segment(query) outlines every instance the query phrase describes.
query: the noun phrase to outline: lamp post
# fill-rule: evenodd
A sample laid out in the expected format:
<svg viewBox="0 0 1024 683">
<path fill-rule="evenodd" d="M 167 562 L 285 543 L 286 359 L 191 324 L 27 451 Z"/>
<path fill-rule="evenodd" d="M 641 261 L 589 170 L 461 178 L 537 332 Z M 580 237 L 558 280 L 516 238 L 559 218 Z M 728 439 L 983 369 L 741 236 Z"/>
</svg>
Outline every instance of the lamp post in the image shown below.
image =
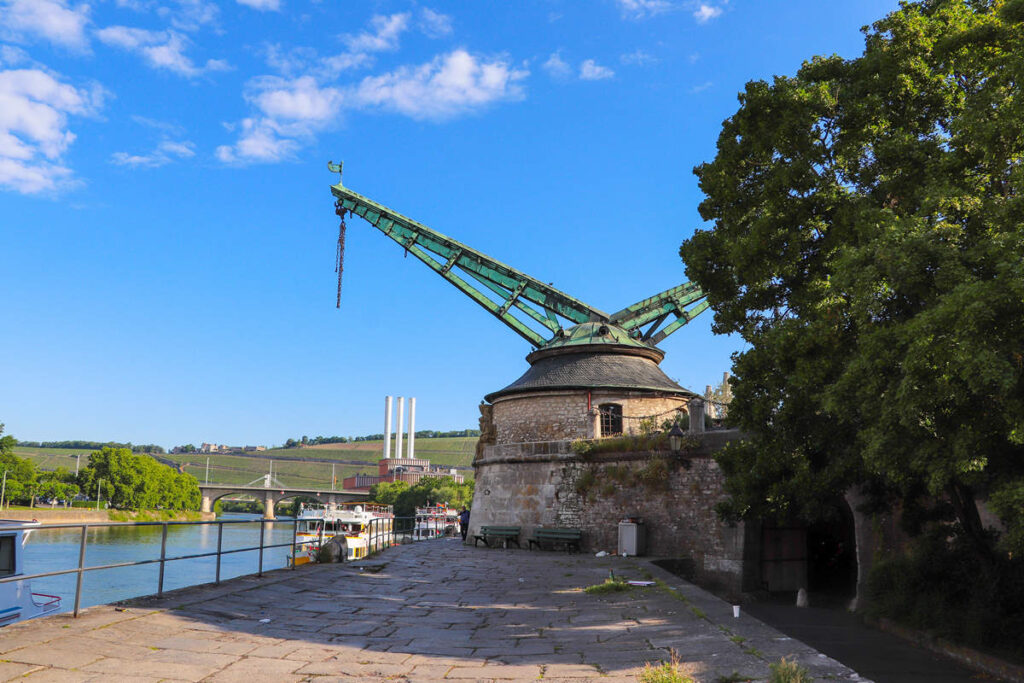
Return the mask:
<svg viewBox="0 0 1024 683">
<path fill-rule="evenodd" d="M 8 470 L 4 470 L 3 476 L 2 485 L 0 485 L 0 510 L 4 509 L 3 508 L 4 497 L 6 485 L 6 481 Z"/>
<path fill-rule="evenodd" d="M 674 423 L 672 428 L 669 432 L 669 442 L 671 451 L 675 454 L 678 454 L 682 446 L 682 440 L 685 435 L 678 423 Z"/>
<path fill-rule="evenodd" d="M 679 456 L 682 448 L 683 440 L 685 433 L 676 422 L 668 434 L 670 448 L 674 456 Z M 684 469 L 690 469 L 691 464 L 689 458 L 682 458 L 681 463 Z"/>
</svg>

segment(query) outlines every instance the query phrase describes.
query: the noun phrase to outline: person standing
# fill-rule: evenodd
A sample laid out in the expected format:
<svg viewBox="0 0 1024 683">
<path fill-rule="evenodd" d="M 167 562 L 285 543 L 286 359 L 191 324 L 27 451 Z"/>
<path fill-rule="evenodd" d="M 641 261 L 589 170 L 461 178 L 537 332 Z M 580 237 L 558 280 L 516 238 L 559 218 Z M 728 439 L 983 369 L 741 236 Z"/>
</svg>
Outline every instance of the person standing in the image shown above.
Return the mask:
<svg viewBox="0 0 1024 683">
<path fill-rule="evenodd" d="M 463 507 L 459 515 L 460 529 L 462 539 L 465 543 L 469 528 L 470 512 L 466 507 Z"/>
</svg>

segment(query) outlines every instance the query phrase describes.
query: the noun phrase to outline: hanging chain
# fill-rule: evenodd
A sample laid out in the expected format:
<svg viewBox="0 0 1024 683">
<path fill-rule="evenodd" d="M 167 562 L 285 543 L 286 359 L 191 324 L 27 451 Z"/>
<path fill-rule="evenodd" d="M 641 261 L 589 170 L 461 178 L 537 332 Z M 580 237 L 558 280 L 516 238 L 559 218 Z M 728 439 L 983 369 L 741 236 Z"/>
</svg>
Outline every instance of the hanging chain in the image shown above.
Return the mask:
<svg viewBox="0 0 1024 683">
<path fill-rule="evenodd" d="M 336 254 L 336 266 L 335 271 L 338 275 L 336 308 L 340 308 L 340 301 L 341 297 L 345 247 L 346 225 L 345 218 L 347 211 L 339 201 L 336 205 L 336 213 L 340 218 L 339 234 L 338 238 Z"/>
</svg>

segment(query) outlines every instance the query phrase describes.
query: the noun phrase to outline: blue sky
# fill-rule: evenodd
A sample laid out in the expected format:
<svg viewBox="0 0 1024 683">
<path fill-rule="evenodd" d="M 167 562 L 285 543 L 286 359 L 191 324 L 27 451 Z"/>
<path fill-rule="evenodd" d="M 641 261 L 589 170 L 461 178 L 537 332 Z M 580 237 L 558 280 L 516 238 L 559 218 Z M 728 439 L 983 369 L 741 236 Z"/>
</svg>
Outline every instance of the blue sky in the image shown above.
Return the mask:
<svg viewBox="0 0 1024 683">
<path fill-rule="evenodd" d="M 895 1 L 595 0 L 588 2 L 346 2 L 321 0 L 0 0 L 0 423 L 23 440 L 96 439 L 175 445 L 183 443 L 279 444 L 289 437 L 380 432 L 385 394 L 418 397 L 417 428 L 456 429 L 476 426 L 478 401 L 526 371 L 527 343 L 360 219 L 349 220 L 342 310 L 334 309 L 336 230 L 326 162 L 345 160 L 345 185 L 609 312 L 685 281 L 677 246 L 701 224 L 693 166 L 712 158 L 721 122 L 737 109 L 736 95 L 747 81 L 791 73 L 813 54 L 855 56 L 863 50 L 860 28 L 895 8 Z M 663 342 L 665 373 L 693 390 L 720 380 L 741 340 L 713 336 L 709 312 Z"/>
</svg>

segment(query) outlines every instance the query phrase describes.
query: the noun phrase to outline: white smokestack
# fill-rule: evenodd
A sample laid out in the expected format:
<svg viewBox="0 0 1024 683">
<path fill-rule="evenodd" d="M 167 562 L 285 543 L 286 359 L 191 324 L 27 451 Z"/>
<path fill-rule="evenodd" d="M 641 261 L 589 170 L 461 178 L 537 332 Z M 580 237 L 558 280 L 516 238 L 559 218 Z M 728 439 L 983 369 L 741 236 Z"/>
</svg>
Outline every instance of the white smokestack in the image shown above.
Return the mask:
<svg viewBox="0 0 1024 683">
<path fill-rule="evenodd" d="M 397 435 L 396 440 L 396 458 L 402 458 L 402 447 L 404 423 L 404 397 L 399 396 L 397 399 L 397 420 L 396 431 Z"/>
<path fill-rule="evenodd" d="M 410 397 L 409 402 L 409 421 L 408 444 L 408 458 L 412 460 L 415 456 L 414 444 L 415 438 L 415 417 L 416 397 Z"/>
<path fill-rule="evenodd" d="M 384 434 L 383 455 L 384 459 L 390 459 L 392 408 L 392 396 L 385 396 L 385 421 Z"/>
</svg>

